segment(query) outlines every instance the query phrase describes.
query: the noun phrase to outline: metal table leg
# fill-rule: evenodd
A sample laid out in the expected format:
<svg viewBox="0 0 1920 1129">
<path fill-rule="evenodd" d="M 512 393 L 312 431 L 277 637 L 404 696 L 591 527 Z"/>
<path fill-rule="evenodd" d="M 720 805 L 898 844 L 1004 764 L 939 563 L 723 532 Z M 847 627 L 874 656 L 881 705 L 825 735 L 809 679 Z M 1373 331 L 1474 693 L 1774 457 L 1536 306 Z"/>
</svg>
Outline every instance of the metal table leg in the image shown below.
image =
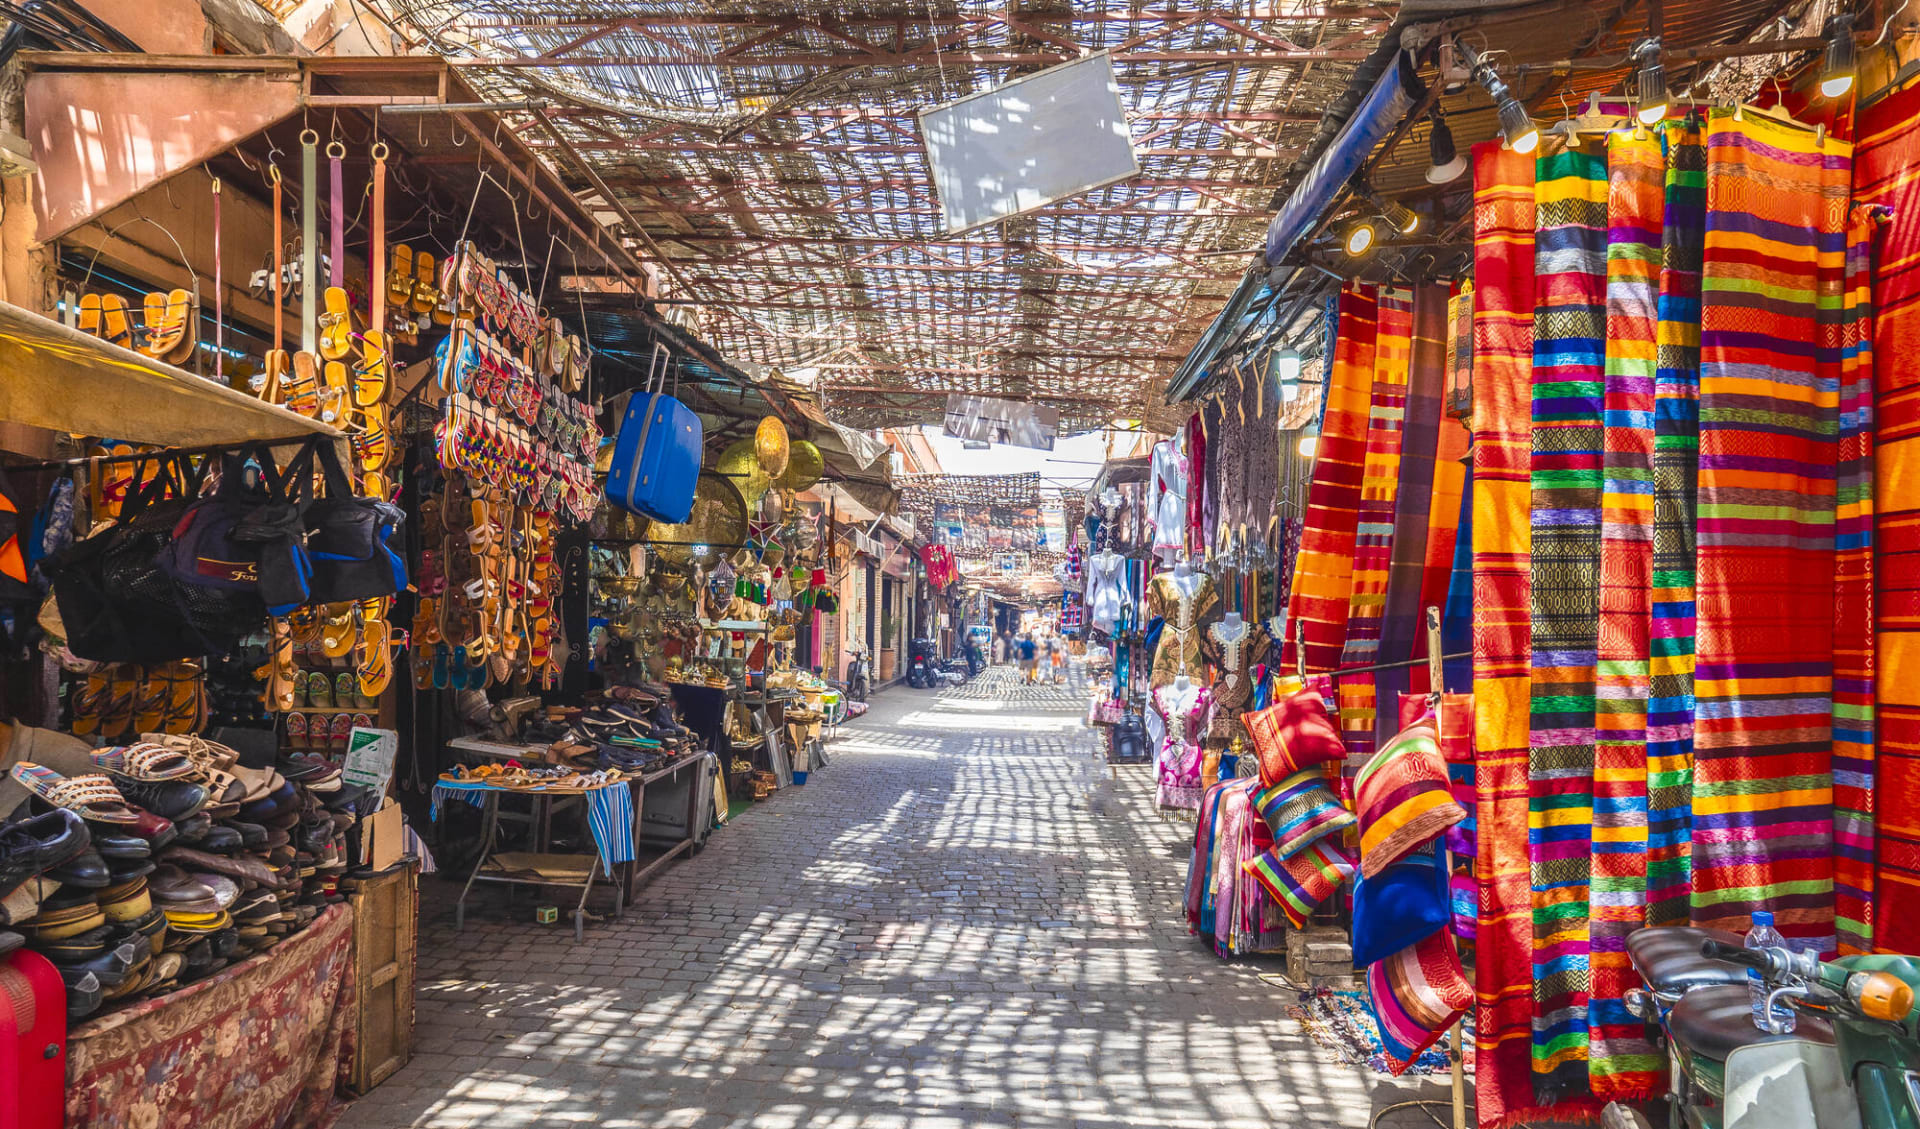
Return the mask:
<svg viewBox="0 0 1920 1129">
<path fill-rule="evenodd" d="M 480 855 L 456 903 L 456 929 L 463 929 L 465 903 L 475 881 L 494 853 L 497 828 L 498 805 L 499 793 L 489 791 L 484 793 L 483 811 L 484 819 L 480 842 Z"/>
</svg>

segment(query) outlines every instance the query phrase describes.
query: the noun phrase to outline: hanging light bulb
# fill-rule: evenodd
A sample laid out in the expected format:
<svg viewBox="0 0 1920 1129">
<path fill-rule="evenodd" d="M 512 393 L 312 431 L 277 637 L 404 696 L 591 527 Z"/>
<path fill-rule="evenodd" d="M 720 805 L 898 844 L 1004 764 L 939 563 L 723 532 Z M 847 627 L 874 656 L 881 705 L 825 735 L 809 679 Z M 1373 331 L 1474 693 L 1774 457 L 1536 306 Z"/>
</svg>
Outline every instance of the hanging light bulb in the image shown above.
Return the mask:
<svg viewBox="0 0 1920 1129">
<path fill-rule="evenodd" d="M 1308 459 L 1314 458 L 1317 453 L 1319 435 L 1310 433 L 1302 435 L 1298 441 L 1297 450 L 1300 457 Z"/>
<path fill-rule="evenodd" d="M 1826 52 L 1820 84 L 1821 93 L 1827 98 L 1836 99 L 1844 96 L 1851 90 L 1856 76 L 1856 57 L 1853 36 L 1854 15 L 1844 13 L 1835 16 L 1828 22 Z"/>
<path fill-rule="evenodd" d="M 1355 222 L 1346 232 L 1343 243 L 1346 254 L 1350 257 L 1362 257 L 1371 251 L 1377 239 L 1377 229 L 1371 220 L 1363 218 Z"/>
<path fill-rule="evenodd" d="M 1430 164 L 1424 177 L 1430 184 L 1441 184 L 1451 182 L 1463 174 L 1467 167 L 1466 160 L 1459 155 L 1452 135 L 1437 104 L 1431 114 L 1430 149 Z"/>
<path fill-rule="evenodd" d="M 1637 64 L 1637 118 L 1644 125 L 1652 125 L 1666 116 L 1669 100 L 1662 57 L 1663 51 L 1661 40 L 1656 36 L 1639 42 L 1631 53 Z"/>
<path fill-rule="evenodd" d="M 1485 62 L 1483 56 L 1464 43 L 1459 46 L 1467 56 L 1474 75 L 1496 104 L 1502 135 L 1509 148 L 1518 153 L 1525 154 L 1533 152 L 1537 147 L 1539 140 L 1539 130 L 1524 106 L 1519 103 L 1491 65 Z"/>
</svg>

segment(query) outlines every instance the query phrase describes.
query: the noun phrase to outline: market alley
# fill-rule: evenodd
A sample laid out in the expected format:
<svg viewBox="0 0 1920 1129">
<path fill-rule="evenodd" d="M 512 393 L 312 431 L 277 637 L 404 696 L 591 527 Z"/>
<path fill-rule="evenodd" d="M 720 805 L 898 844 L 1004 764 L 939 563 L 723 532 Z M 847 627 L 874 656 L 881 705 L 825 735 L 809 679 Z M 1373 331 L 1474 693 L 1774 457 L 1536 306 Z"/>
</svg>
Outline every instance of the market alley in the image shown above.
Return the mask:
<svg viewBox="0 0 1920 1129">
<path fill-rule="evenodd" d="M 665 871 L 621 921 L 592 926 L 579 946 L 553 928 L 482 912 L 455 934 L 444 880 L 424 881 L 416 1054 L 407 1068 L 345 1113 L 346 1129 L 584 1124 L 652 1129 L 680 1126 L 839 1126 L 1366 1126 L 1371 1106 L 1360 1071 L 1332 1063 L 1287 1017 L 1279 963 L 1222 962 L 1188 934 L 1180 912 L 1186 825 L 1155 819 L 1144 774 L 1109 783 L 1077 696 L 1064 689 L 1020 687 L 1004 666 L 947 693 L 890 690 L 834 744 L 829 767 L 713 836 L 700 856 Z"/>
</svg>

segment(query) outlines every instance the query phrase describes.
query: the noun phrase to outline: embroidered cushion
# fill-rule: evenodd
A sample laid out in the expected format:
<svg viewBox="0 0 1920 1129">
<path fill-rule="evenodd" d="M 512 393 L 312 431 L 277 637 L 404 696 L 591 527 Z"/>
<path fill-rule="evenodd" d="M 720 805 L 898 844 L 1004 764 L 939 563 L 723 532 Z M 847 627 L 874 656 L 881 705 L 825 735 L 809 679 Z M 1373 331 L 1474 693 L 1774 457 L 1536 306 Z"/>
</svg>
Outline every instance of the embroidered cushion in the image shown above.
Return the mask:
<svg viewBox="0 0 1920 1129">
<path fill-rule="evenodd" d="M 1261 782 L 1265 785 L 1272 785 L 1307 768 L 1344 759 L 1346 751 L 1323 697 L 1314 690 L 1304 690 L 1288 696 L 1268 708 L 1242 715 L 1242 720 L 1251 738 L 1259 758 Z"/>
<path fill-rule="evenodd" d="M 1359 878 L 1354 887 L 1351 938 L 1353 964 L 1356 969 L 1368 967 L 1448 926 L 1452 913 L 1448 877 L 1431 852 L 1413 854 L 1372 877 Z"/>
<path fill-rule="evenodd" d="M 1458 858 L 1472 858 L 1477 852 L 1476 783 L 1477 773 L 1474 750 L 1474 695 L 1449 693 L 1442 696 L 1441 751 L 1447 763 L 1451 793 L 1467 814 L 1463 821 L 1447 829 L 1443 837 L 1448 850 Z M 1431 712 L 1429 695 L 1402 694 L 1399 715 L 1400 728 L 1405 729 Z"/>
<path fill-rule="evenodd" d="M 1243 864 L 1242 870 L 1252 878 L 1278 903 L 1288 920 L 1296 929 L 1304 928 L 1311 913 L 1354 874 L 1354 861 L 1346 851 L 1330 839 L 1321 839 L 1287 859 L 1280 859 L 1270 849 Z"/>
<path fill-rule="evenodd" d="M 1384 1057 L 1392 1074 L 1399 1076 L 1463 1014 L 1474 998 L 1449 935 L 1441 931 L 1368 967 L 1368 992 L 1383 1044 Z"/>
<path fill-rule="evenodd" d="M 1448 828 L 1466 819 L 1466 812 L 1451 796 L 1447 766 L 1438 745 L 1432 720 L 1429 716 L 1400 732 L 1363 767 L 1353 782 L 1361 836 L 1361 873 L 1368 878 L 1429 843 Z"/>
<path fill-rule="evenodd" d="M 1255 793 L 1253 799 L 1254 807 L 1266 821 L 1274 836 L 1274 853 L 1281 859 L 1289 858 L 1316 840 L 1355 825 L 1355 817 L 1340 802 L 1328 786 L 1324 768 L 1311 766 Z"/>
</svg>

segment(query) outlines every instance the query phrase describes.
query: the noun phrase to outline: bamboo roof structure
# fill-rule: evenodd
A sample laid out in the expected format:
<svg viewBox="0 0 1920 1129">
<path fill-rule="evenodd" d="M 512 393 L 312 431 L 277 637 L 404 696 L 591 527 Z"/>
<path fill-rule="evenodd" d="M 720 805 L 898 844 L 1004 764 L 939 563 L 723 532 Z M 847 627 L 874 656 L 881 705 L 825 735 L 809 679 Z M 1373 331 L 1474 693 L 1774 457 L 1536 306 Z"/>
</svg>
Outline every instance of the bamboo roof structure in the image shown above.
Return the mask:
<svg viewBox="0 0 1920 1129">
<path fill-rule="evenodd" d="M 452 62 L 489 98 L 546 102 L 525 116 L 529 144 L 539 145 L 644 258 L 661 263 L 668 299 L 697 311 L 700 330 L 730 356 L 813 382 L 834 417 L 864 427 L 937 419 L 950 390 L 1057 404 L 1070 431 L 1153 415 L 1161 387 L 1232 292 L 1263 233 L 1285 171 L 1305 150 L 1327 107 L 1391 23 L 1391 6 L 1317 0 L 1218 3 L 1043 0 L 994 6 L 939 0 L 770 3 L 672 0 L 385 0 L 398 25 Z M 1140 176 L 971 233 L 944 236 L 917 114 L 922 110 L 1097 51 L 1110 51 L 1130 117 Z"/>
</svg>

